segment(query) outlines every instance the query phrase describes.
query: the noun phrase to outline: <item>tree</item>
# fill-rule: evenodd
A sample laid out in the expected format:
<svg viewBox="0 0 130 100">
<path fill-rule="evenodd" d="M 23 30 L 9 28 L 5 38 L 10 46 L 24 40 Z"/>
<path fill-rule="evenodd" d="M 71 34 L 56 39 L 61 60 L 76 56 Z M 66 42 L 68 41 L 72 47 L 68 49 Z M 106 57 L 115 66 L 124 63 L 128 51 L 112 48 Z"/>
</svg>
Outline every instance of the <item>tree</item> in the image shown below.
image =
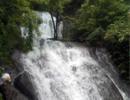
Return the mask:
<svg viewBox="0 0 130 100">
<path fill-rule="evenodd" d="M 107 31 L 109 30 L 110 33 L 110 29 L 112 31 L 112 27 L 113 27 L 113 25 L 115 25 L 117 29 L 118 28 L 117 30 L 119 29 L 119 27 L 121 28 L 121 26 L 123 26 L 123 24 L 117 27 L 117 25 L 123 23 L 125 24 L 126 23 L 127 25 L 124 26 L 125 27 L 128 27 L 124 29 L 125 30 L 126 29 L 127 31 L 124 31 L 128 33 L 125 33 L 126 34 L 128 35 L 129 32 L 127 32 L 127 31 L 129 31 L 129 30 L 127 30 L 128 29 L 129 25 L 127 24 L 127 20 L 128 20 L 127 14 L 128 15 L 129 6 L 123 0 L 86 0 L 83 5 L 81 6 L 81 8 L 78 10 L 78 13 L 77 13 L 77 18 L 78 19 L 75 24 L 76 24 L 76 27 L 78 29 L 78 31 L 81 31 L 84 30 L 85 31 L 84 34 L 86 34 L 86 36 L 88 36 L 91 35 L 91 33 L 93 33 L 95 30 L 97 30 L 98 28 L 102 28 L 102 30 L 104 30 L 104 31 L 100 32 L 100 34 L 102 34 L 101 36 L 102 36 L 102 39 L 104 39 L 104 37 L 108 37 L 109 35 L 107 34 L 108 32 Z M 113 29 L 114 34 L 119 35 L 115 33 Z M 124 34 L 124 33 L 121 33 L 121 34 Z M 102 32 L 104 32 L 103 34 Z M 96 32 L 95 33 L 96 34 Z M 116 25 L 115 25 L 116 24 Z M 112 33 L 112 32 L 111 32 Z M 104 35 L 103 35 L 104 34 Z M 106 35 L 107 35 L 107 36 Z M 123 35 L 122 35 L 123 36 Z M 106 39 L 106 38 L 105 39 Z"/>
<path fill-rule="evenodd" d="M 130 32 L 130 22 L 129 21 L 119 20 L 120 21 L 115 21 L 114 23 L 109 26 L 105 34 L 105 39 L 110 40 L 113 42 L 117 42 L 128 41 L 129 40 Z"/>
<path fill-rule="evenodd" d="M 5 64 L 11 64 L 14 62 L 11 60 L 11 56 L 16 49 L 26 52 L 31 49 L 31 46 L 33 34 L 33 30 L 37 30 L 37 28 L 39 20 L 38 15 L 37 17 L 34 10 L 41 10 L 48 11 L 52 14 L 56 16 L 57 17 L 57 21 L 55 26 L 53 16 L 52 18 L 54 26 L 55 34 L 55 38 L 57 38 L 57 28 L 59 21 L 60 17 L 59 16 L 63 11 L 64 5 L 68 3 L 71 0 L 56 0 L 58 1 L 52 0 L 0 0 L 0 49 L 0 65 Z M 21 37 L 21 27 L 23 27 L 27 29 L 28 31 L 28 37 L 25 38 Z"/>
<path fill-rule="evenodd" d="M 32 30 L 36 29 L 37 27 L 37 19 L 38 19 L 35 15 L 34 11 L 31 8 L 31 6 L 30 1 L 26 0 L 0 0 L 0 49 L 0 60 L 1 64 L 0 65 L 4 63 L 5 64 L 12 64 L 11 57 L 11 56 L 14 51 L 14 50 L 19 49 L 21 51 L 27 51 L 31 49 L 32 35 Z M 25 27 L 28 28 L 29 32 L 29 36 L 25 39 L 26 38 L 21 37 L 21 27 Z"/>
<path fill-rule="evenodd" d="M 57 35 L 58 25 L 61 20 L 61 16 L 63 12 L 63 10 L 65 6 L 66 5 L 72 0 L 38 0 L 40 1 L 35 0 L 31 0 L 32 4 L 34 9 L 48 11 L 50 13 L 52 20 L 54 28 L 54 39 L 57 39 Z M 56 18 L 56 24 L 54 21 L 53 16 L 57 17 Z"/>
<path fill-rule="evenodd" d="M 57 39 L 57 35 L 58 25 L 61 20 L 61 15 L 63 12 L 64 7 L 68 2 L 69 4 L 70 0 L 60 0 L 54 1 L 56 0 L 50 0 L 47 5 L 48 5 L 48 11 L 50 12 L 51 16 L 55 15 L 56 17 L 56 23 L 55 25 L 53 17 L 51 17 L 53 22 L 54 30 L 54 39 Z"/>
</svg>

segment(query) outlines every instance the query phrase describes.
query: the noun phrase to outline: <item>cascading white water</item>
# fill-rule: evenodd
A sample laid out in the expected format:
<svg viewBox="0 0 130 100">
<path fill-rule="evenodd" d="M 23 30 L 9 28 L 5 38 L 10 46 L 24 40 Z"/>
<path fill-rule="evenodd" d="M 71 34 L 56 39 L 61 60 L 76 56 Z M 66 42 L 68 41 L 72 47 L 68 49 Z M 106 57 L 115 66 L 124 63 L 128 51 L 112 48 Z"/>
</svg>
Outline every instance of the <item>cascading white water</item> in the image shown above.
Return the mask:
<svg viewBox="0 0 130 100">
<path fill-rule="evenodd" d="M 111 65 L 100 64 L 102 63 L 102 62 L 99 56 L 100 56 L 101 51 L 97 51 L 97 56 L 99 57 L 99 61 L 95 60 L 98 58 L 94 58 L 91 54 L 89 48 L 77 43 L 66 42 L 66 43 L 58 41 L 46 40 L 46 38 L 53 38 L 54 31 L 53 30 L 53 26 L 50 15 L 50 14 L 46 12 L 44 13 L 40 13 L 40 17 L 41 16 L 43 20 L 43 24 L 40 25 L 39 29 L 42 34 L 41 35 L 34 38 L 35 43 L 34 41 L 33 51 L 32 51 L 27 54 L 22 54 L 21 58 L 21 62 L 23 65 L 24 70 L 29 74 L 31 75 L 31 81 L 36 91 L 38 100 L 128 100 L 127 96 L 124 94 L 116 82 L 116 78 L 113 78 L 110 71 L 111 70 L 115 73 L 113 70 Z M 107 61 L 109 60 L 104 61 L 108 64 L 111 64 Z M 110 67 L 110 70 L 107 70 L 108 67 Z"/>
<path fill-rule="evenodd" d="M 49 38 L 53 38 L 54 36 L 53 23 L 52 22 L 51 15 L 47 12 L 42 13 L 38 12 L 37 14 L 40 16 L 43 22 L 39 27 L 39 32 L 40 30 L 41 34 L 40 38 L 46 39 Z M 56 18 L 54 16 L 54 22 L 56 22 Z"/>
</svg>

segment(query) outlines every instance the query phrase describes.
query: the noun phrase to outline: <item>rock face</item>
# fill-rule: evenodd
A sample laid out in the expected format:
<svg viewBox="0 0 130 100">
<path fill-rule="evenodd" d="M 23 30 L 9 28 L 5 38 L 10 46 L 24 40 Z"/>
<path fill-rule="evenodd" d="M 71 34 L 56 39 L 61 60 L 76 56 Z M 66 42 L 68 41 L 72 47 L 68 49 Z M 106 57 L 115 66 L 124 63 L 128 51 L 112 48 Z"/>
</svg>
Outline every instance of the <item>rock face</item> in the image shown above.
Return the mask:
<svg viewBox="0 0 130 100">
<path fill-rule="evenodd" d="M 29 76 L 26 72 L 22 74 L 16 78 L 14 82 L 14 86 L 23 94 L 27 97 L 28 97 L 29 100 L 38 100 L 37 95 L 37 94 L 34 89 L 34 86 L 33 86 L 29 77 L 32 77 L 30 76 Z M 24 100 L 23 98 L 22 100 Z M 25 98 L 25 100 L 26 100 L 26 99 Z"/>
<path fill-rule="evenodd" d="M 6 69 L 2 68 L 4 69 L 4 73 L 0 78 L 0 94 L 2 94 L 3 100 L 30 100 L 28 98 L 17 89 L 15 87 L 12 83 L 13 83 L 14 78 L 16 75 L 16 70 L 12 68 L 7 66 Z"/>
<path fill-rule="evenodd" d="M 0 91 L 3 95 L 4 100 L 28 100 L 27 97 L 26 97 L 23 95 L 16 89 L 11 85 L 9 84 L 5 84 L 0 87 Z"/>
<path fill-rule="evenodd" d="M 29 77 L 32 77 L 25 72 L 17 76 L 14 80 L 13 84 L 12 84 L 9 82 L 5 82 L 1 84 L 0 85 L 0 92 L 3 96 L 3 99 L 6 100 L 38 100 L 37 95 L 37 94 L 34 89 L 34 86 L 33 86 L 31 81 Z"/>
<path fill-rule="evenodd" d="M 34 86 L 33 86 L 31 81 L 29 77 L 31 77 L 31 76 L 27 74 L 29 73 L 24 72 L 24 70 L 20 61 L 20 59 L 21 53 L 18 51 L 16 51 L 12 57 L 14 60 L 15 62 L 16 60 L 15 67 L 16 65 L 15 70 L 15 72 L 13 68 L 14 73 L 13 71 L 14 74 L 13 77 L 14 83 L 13 81 L 14 86 L 19 92 L 20 93 L 26 97 L 26 98 L 19 99 L 20 97 L 20 95 L 18 99 L 15 99 L 15 96 L 13 100 L 39 100 L 37 98 L 37 94 L 34 90 Z"/>
</svg>

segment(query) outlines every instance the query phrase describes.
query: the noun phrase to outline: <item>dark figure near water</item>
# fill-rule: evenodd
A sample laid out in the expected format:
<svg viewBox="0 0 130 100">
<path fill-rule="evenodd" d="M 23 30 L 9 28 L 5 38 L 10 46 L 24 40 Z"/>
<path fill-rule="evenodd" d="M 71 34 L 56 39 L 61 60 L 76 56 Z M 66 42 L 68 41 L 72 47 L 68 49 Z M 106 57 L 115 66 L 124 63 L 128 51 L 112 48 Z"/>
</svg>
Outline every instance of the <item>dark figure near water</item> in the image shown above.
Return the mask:
<svg viewBox="0 0 130 100">
<path fill-rule="evenodd" d="M 12 94 L 13 93 L 12 90 L 10 86 L 11 84 L 11 78 L 9 74 L 8 73 L 4 73 L 0 79 L 0 93 L 2 94 L 2 98 L 5 100 L 13 100 L 12 96 L 16 94 Z M 14 93 L 15 93 L 15 92 L 14 91 Z M 11 93 L 11 92 L 12 92 L 12 93 Z"/>
</svg>

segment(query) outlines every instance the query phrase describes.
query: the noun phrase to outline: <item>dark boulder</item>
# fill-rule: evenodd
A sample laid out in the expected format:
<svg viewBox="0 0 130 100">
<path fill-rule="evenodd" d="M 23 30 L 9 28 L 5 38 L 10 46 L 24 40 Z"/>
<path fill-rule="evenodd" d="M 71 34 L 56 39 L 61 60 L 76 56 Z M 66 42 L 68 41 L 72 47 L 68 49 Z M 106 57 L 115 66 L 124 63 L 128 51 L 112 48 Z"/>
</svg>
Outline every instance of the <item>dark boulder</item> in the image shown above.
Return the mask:
<svg viewBox="0 0 130 100">
<path fill-rule="evenodd" d="M 27 97 L 26 97 L 22 94 L 10 84 L 4 84 L 0 86 L 0 93 L 1 93 L 4 100 L 28 100 Z"/>
<path fill-rule="evenodd" d="M 28 97 L 29 100 L 38 100 L 37 94 L 34 88 L 34 86 L 33 86 L 31 81 L 29 77 L 31 77 L 28 73 L 24 72 L 24 73 L 18 76 L 14 81 L 14 86 L 23 94 Z"/>
</svg>

